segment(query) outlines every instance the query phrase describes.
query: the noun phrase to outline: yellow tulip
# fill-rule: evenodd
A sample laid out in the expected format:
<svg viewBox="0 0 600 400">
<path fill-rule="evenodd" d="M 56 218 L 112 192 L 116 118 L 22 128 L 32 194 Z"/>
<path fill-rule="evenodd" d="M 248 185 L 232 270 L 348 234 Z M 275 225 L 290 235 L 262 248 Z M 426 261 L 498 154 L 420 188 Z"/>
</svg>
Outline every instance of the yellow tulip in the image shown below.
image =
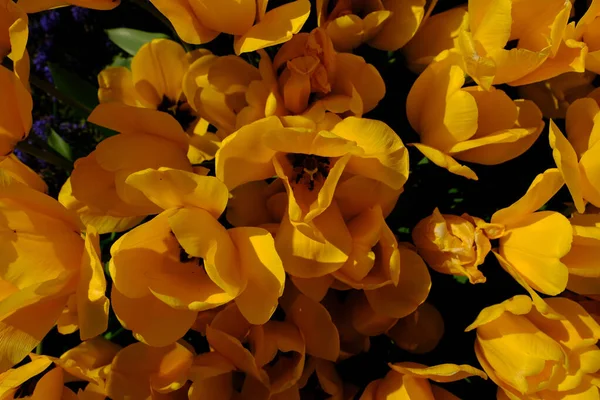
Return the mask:
<svg viewBox="0 0 600 400">
<path fill-rule="evenodd" d="M 428 158 L 437 165 L 447 169 L 451 172 L 472 179 L 477 179 L 476 174 L 469 168 L 459 163 L 454 159 L 488 165 L 496 165 L 512 159 L 524 153 L 535 141 L 544 127 L 541 112 L 533 102 L 526 100 L 512 100 L 502 90 L 491 88 L 487 91 L 478 86 L 462 87 L 465 83 L 465 74 L 455 53 L 445 52 L 438 56 L 438 60 L 428 66 L 415 82 L 407 98 L 406 110 L 410 124 L 420 136 L 421 144 L 413 144 Z"/>
<path fill-rule="evenodd" d="M 165 346 L 181 338 L 194 325 L 199 311 L 211 309 L 235 301 L 244 317 L 253 324 L 262 324 L 269 320 L 283 291 L 285 274 L 271 235 L 265 229 L 244 227 L 227 230 L 216 220 L 224 211 L 228 196 L 227 188 L 217 178 L 196 175 L 185 171 L 162 168 L 158 170 L 149 169 L 132 174 L 127 179 L 127 185 L 138 190 L 163 211 L 159 215 L 122 236 L 111 248 L 110 273 L 114 283 L 112 294 L 113 308 L 125 327 L 133 331 L 136 338 L 153 346 Z"/>
<path fill-rule="evenodd" d="M 0 374 L 0 399 L 9 400 L 30 396 L 34 399 L 60 400 L 78 398 L 84 399 L 94 395 L 105 397 L 103 370 L 112 360 L 119 350 L 118 346 L 102 338 L 94 338 L 79 345 L 66 352 L 59 358 L 30 354 L 31 361 L 23 365 Z M 85 390 L 81 390 L 76 394 L 64 384 L 68 382 L 88 382 Z"/>
<path fill-rule="evenodd" d="M 194 44 L 201 44 L 209 42 L 222 32 L 234 35 L 234 48 L 237 55 L 286 42 L 302 28 L 310 13 L 310 3 L 306 0 L 297 0 L 276 7 L 268 11 L 268 2 L 258 3 L 254 0 L 232 1 L 197 0 L 151 0 L 155 7 L 170 20 L 178 34 L 184 41 Z"/>
<path fill-rule="evenodd" d="M 385 95 L 385 85 L 378 71 L 361 57 L 347 53 L 338 53 L 334 50 L 332 42 L 325 30 L 320 27 L 308 33 L 301 33 L 295 36 L 280 48 L 273 60 L 273 67 L 275 71 L 281 71 L 278 75 L 278 81 L 285 107 L 293 114 L 300 114 L 317 105 L 327 110 L 338 114 L 347 113 L 358 116 L 373 109 Z"/>
<path fill-rule="evenodd" d="M 371 382 L 366 388 L 359 400 L 381 400 L 393 398 L 402 399 L 436 400 L 455 399 L 456 397 L 441 387 L 430 383 L 432 381 L 441 383 L 452 382 L 474 376 L 478 376 L 487 380 L 485 373 L 468 365 L 443 364 L 430 367 L 410 362 L 389 364 L 391 369 L 385 377 Z"/>
<path fill-rule="evenodd" d="M 464 214 L 460 217 L 452 215 L 441 214 L 436 208 L 431 216 L 420 221 L 413 230 L 412 237 L 419 253 L 423 257 L 430 267 L 441 273 L 457 275 L 468 277 L 471 283 L 484 283 L 487 279 L 478 269 L 491 249 L 491 244 L 489 238 L 498 238 L 502 233 L 503 226 L 494 226 L 486 223 L 480 219 Z"/>
<path fill-rule="evenodd" d="M 460 32 L 469 28 L 469 16 L 466 6 L 460 6 L 434 15 L 424 21 L 412 39 L 403 47 L 402 51 L 406 58 L 408 68 L 412 71 L 419 74 L 433 61 L 438 54 L 445 50 L 458 48 L 458 41 Z"/>
<path fill-rule="evenodd" d="M 597 211 L 593 213 L 579 214 L 574 214 L 570 219 L 573 231 L 573 243 L 568 254 L 560 260 L 569 268 L 569 277 L 567 288 L 572 291 L 587 296 L 596 296 L 600 295 L 600 265 L 597 261 L 597 256 L 600 252 L 600 215 Z"/>
<path fill-rule="evenodd" d="M 507 0 L 497 1 L 478 0 L 469 2 L 469 29 L 460 31 L 457 51 L 462 55 L 466 71 L 476 82 L 487 90 L 490 86 L 505 83 L 516 86 L 542 81 L 559 75 L 566 72 L 584 72 L 587 47 L 584 43 L 578 40 L 574 23 L 567 24 L 571 13 L 572 5 L 570 1 L 558 0 Z M 510 48 L 513 43 L 517 44 L 514 48 Z"/>
<path fill-rule="evenodd" d="M 600 336 L 600 326 L 582 307 L 572 300 L 558 297 L 545 299 L 549 307 L 553 308 L 559 315 L 559 319 L 549 319 L 537 310 L 528 296 L 518 295 L 502 303 L 485 308 L 467 330 L 477 329 L 477 338 L 475 344 L 475 351 L 478 359 L 486 373 L 501 389 L 504 393 L 499 393 L 498 399 L 523 399 L 594 398 L 599 396 L 598 388 L 593 384 L 594 375 L 600 368 L 600 349 L 595 345 Z"/>
<path fill-rule="evenodd" d="M 519 95 L 526 99 L 531 100 L 539 107 L 546 118 L 565 118 L 568 107 L 576 100 L 583 97 L 588 97 L 594 89 L 592 82 L 596 75 L 587 71 L 583 73 L 570 72 L 562 74 L 548 80 L 527 85 L 521 86 L 518 89 Z"/>
<path fill-rule="evenodd" d="M 115 8 L 120 4 L 120 0 L 19 0 L 19 6 L 28 13 L 34 13 L 47 10 L 54 8 L 70 5 L 99 10 L 109 10 Z"/>
<path fill-rule="evenodd" d="M 263 227 L 268 230 L 275 230 L 276 231 L 285 214 L 285 210 L 288 201 L 283 182 L 278 179 L 269 184 L 264 181 L 254 181 L 243 184 L 233 190 L 227 206 L 226 216 L 228 222 L 237 227 L 244 226 L 254 226 Z"/>
<path fill-rule="evenodd" d="M 22 3 L 17 4 L 11 0 L 0 0 L 0 9 L 4 11 L 0 17 L 0 61 L 6 57 L 12 60 L 15 72 L 26 86 L 28 83 L 30 69 L 29 62 L 29 56 L 26 47 L 29 32 L 28 25 L 28 17 L 25 11 L 21 7 Z"/>
<path fill-rule="evenodd" d="M 191 107 L 217 128 L 217 136 L 222 139 L 245 125 L 262 118 L 273 115 L 282 115 L 286 114 L 281 98 L 272 64 L 268 55 L 261 49 L 260 54 L 261 58 L 258 69 L 241 58 L 233 55 L 219 57 L 207 52 L 192 63 L 184 77 L 183 84 L 183 91 Z"/>
<path fill-rule="evenodd" d="M 208 57 L 211 53 L 206 50 L 198 50 L 187 54 L 182 46 L 173 41 L 165 39 L 156 39 L 143 45 L 132 59 L 131 70 L 125 67 L 109 67 L 100 72 L 98 79 L 99 86 L 98 95 L 100 103 L 119 103 L 125 105 L 154 109 L 168 114 L 175 118 L 189 137 L 190 145 L 188 155 L 192 164 L 198 164 L 206 160 L 213 159 L 221 140 L 212 133 L 207 131 L 208 122 L 200 118 L 195 108 L 184 92 L 184 77 L 195 59 Z"/>
<path fill-rule="evenodd" d="M 411 353 L 418 354 L 423 354 L 432 351 L 437 345 L 441 339 L 444 333 L 444 321 L 439 311 L 432 305 L 428 303 L 423 303 L 414 312 L 407 316 L 398 320 L 398 322 L 387 331 L 386 335 L 392 339 L 397 346 Z"/>
<path fill-rule="evenodd" d="M 600 17 L 600 3 L 596 0 L 592 0 L 586 12 L 578 22 L 575 31 L 575 37 L 579 40 L 583 41 L 588 47 L 588 52 L 585 59 L 585 68 L 596 73 L 600 73 Z"/>
<path fill-rule="evenodd" d="M 583 213 L 585 209 L 585 201 L 589 202 L 596 206 L 600 206 L 600 166 L 598 162 L 600 155 L 600 143 L 597 142 L 600 125 L 595 123 L 600 114 L 600 108 L 594 98 L 583 98 L 576 101 L 567 109 L 566 124 L 567 139 L 553 121 L 550 125 L 550 144 L 553 150 L 553 156 L 557 166 L 562 174 L 579 213 Z"/>
<path fill-rule="evenodd" d="M 53 199 L 14 180 L 0 170 L 0 230 L 4 238 L 0 245 L 0 263 L 3 267 L 0 282 L 2 289 L 0 297 L 0 331 L 4 339 L 0 344 L 0 370 L 4 371 L 19 362 L 37 345 L 56 323 L 72 295 L 75 297 L 81 339 L 95 337 L 106 329 L 108 317 L 108 301 L 105 295 L 106 283 L 99 255 L 98 234 L 89 226 L 84 240 L 80 235 L 83 227 L 75 215 L 68 211 Z"/>
<path fill-rule="evenodd" d="M 124 231 L 136 225 L 148 215 L 157 214 L 162 210 L 139 191 L 124 182 L 130 174 L 148 168 L 169 167 L 192 172 L 192 166 L 187 157 L 189 138 L 175 119 L 166 114 L 143 108 L 133 107 L 112 103 L 99 105 L 89 117 L 89 121 L 109 128 L 122 133 L 103 140 L 91 154 L 76 161 L 74 171 L 62 189 L 59 199 L 65 207 L 76 211 L 85 223 L 93 226 L 101 233 Z"/>
<path fill-rule="evenodd" d="M 170 396 L 177 393 L 181 396 L 186 396 L 188 376 L 195 355 L 188 344 L 173 343 L 163 347 L 150 347 L 143 343 L 135 343 L 120 350 L 114 357 L 110 365 L 105 371 L 106 379 L 106 396 L 115 399 L 124 399 L 175 398 Z"/>
<path fill-rule="evenodd" d="M 14 179 L 40 192 L 46 193 L 48 189 L 47 185 L 41 177 L 34 171 L 21 161 L 19 159 L 16 155 L 12 154 L 2 160 L 0 157 L 0 170 L 2 170 Z"/>
<path fill-rule="evenodd" d="M 189 390 L 189 399 L 194 400 L 204 399 L 227 400 L 233 399 L 240 395 L 244 398 L 261 399 L 282 399 L 291 393 L 298 393 L 297 385 L 303 373 L 305 365 L 305 340 L 300 330 L 292 322 L 269 321 L 262 325 L 250 325 L 243 317 L 235 304 L 231 304 L 216 315 L 206 330 L 206 336 L 212 352 L 201 354 L 194 359 L 189 378 L 193 382 Z M 239 378 L 245 374 L 242 386 Z M 248 344 L 250 351 L 242 344 Z"/>
<path fill-rule="evenodd" d="M 316 4 L 317 8 L 317 19 L 319 26 L 325 28 L 332 40 L 336 49 L 342 52 L 349 52 L 363 43 L 367 43 L 372 47 L 382 50 L 395 51 L 404 46 L 415 34 L 424 18 L 426 0 L 399 1 L 401 0 L 374 1 L 364 0 L 360 1 L 340 0 L 318 0 Z M 435 2 L 431 2 L 429 7 L 432 8 Z"/>
<path fill-rule="evenodd" d="M 491 219 L 492 224 L 504 226 L 502 235 L 499 239 L 499 251 L 494 253 L 502 267 L 526 289 L 541 312 L 551 315 L 555 313 L 546 306 L 535 290 L 548 295 L 557 295 L 566 289 L 570 269 L 560 260 L 570 251 L 573 238 L 573 231 L 567 218 L 557 212 L 549 211 L 537 211 L 563 186 L 564 182 L 559 171 L 555 169 L 549 169 L 535 178 L 525 195 L 510 206 L 494 213 Z"/>
<path fill-rule="evenodd" d="M 32 112 L 33 104 L 31 96 L 27 89 L 15 74 L 3 66 L 0 66 L 0 87 L 2 87 L 2 96 L 0 96 L 0 137 L 0 160 L 9 155 L 18 142 L 26 138 L 32 126 Z"/>
</svg>

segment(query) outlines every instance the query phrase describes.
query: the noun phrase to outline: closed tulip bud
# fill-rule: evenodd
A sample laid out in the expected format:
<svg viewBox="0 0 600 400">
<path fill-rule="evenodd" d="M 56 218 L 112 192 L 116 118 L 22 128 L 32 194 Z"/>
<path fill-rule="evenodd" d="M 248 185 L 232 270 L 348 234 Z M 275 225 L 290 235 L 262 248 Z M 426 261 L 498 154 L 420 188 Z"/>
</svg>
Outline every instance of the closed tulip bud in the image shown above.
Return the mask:
<svg viewBox="0 0 600 400">
<path fill-rule="evenodd" d="M 441 214 L 436 207 L 432 215 L 420 221 L 415 227 L 412 233 L 413 240 L 419 253 L 429 265 L 433 269 L 441 273 L 464 276 L 468 277 L 471 283 L 482 283 L 486 281 L 485 277 L 478 269 L 491 249 L 491 244 L 484 230 L 477 225 L 477 221 L 484 222 L 467 215 L 460 216 Z"/>
</svg>

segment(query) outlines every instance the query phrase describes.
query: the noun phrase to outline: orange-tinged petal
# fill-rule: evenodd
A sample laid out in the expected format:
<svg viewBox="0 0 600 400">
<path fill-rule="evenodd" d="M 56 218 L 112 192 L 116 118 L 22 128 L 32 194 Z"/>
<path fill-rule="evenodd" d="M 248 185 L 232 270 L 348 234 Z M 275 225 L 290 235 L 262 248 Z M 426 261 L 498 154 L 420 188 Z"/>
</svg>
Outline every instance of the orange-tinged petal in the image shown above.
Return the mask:
<svg viewBox="0 0 600 400">
<path fill-rule="evenodd" d="M 216 176 L 227 185 L 227 187 L 231 190 L 244 183 L 259 180 L 266 179 L 275 175 L 275 171 L 271 161 L 276 152 L 271 149 L 266 147 L 260 137 L 264 132 L 284 128 L 279 118 L 273 116 L 255 122 L 245 126 L 227 137 L 223 142 L 221 147 L 216 156 Z M 247 154 L 252 154 L 252 159 L 247 158 Z"/>
<path fill-rule="evenodd" d="M 474 171 L 468 167 L 460 164 L 450 156 L 442 152 L 435 148 L 419 143 L 412 143 L 411 145 L 416 147 L 422 154 L 435 164 L 445 169 L 454 174 L 459 175 L 472 180 L 478 180 L 478 178 Z"/>
<path fill-rule="evenodd" d="M 347 53 L 337 53 L 336 58 L 335 81 L 332 88 L 333 92 L 345 93 L 344 86 L 350 83 L 359 95 L 362 102 L 362 112 L 365 113 L 375 108 L 385 95 L 386 91 L 383 79 L 378 71 L 373 65 L 369 64 L 361 57 Z"/>
<path fill-rule="evenodd" d="M 185 50 L 179 43 L 166 39 L 155 39 L 142 45 L 132 60 L 131 65 L 133 84 L 142 101 L 151 107 L 157 108 L 165 97 L 175 103 L 179 100 L 182 90 L 182 81 L 189 64 L 185 56 Z"/>
<path fill-rule="evenodd" d="M 154 203 L 164 209 L 187 207 L 196 207 L 204 209 L 216 218 L 222 214 L 226 206 L 229 194 L 226 186 L 216 178 L 198 175 L 190 172 L 162 167 L 158 169 L 148 169 L 132 174 L 127 178 L 126 183 L 136 188 L 142 192 Z"/>
<path fill-rule="evenodd" d="M 212 41 L 220 32 L 212 30 L 204 25 L 194 11 L 188 0 L 151 0 L 152 4 L 164 15 L 169 19 L 179 36 L 186 42 L 194 44 L 202 44 Z"/>
<path fill-rule="evenodd" d="M 564 216 L 555 212 L 541 211 L 522 218 L 520 223 L 513 225 L 506 235 L 500 239 L 500 253 L 521 275 L 533 288 L 545 294 L 556 295 L 563 291 L 566 287 L 568 276 L 568 268 L 559 260 L 569 252 L 573 236 L 572 230 L 568 221 Z"/>
<path fill-rule="evenodd" d="M 283 294 L 285 279 L 285 272 L 280 258 L 275 249 L 275 244 L 272 236 L 262 228 L 234 228 L 227 231 L 240 255 L 241 267 L 245 270 L 245 274 L 248 278 L 246 288 L 237 296 L 235 301 L 244 317 L 252 324 L 259 325 L 267 322 L 277 307 L 279 297 Z"/>
<path fill-rule="evenodd" d="M 212 281 L 230 296 L 237 296 L 244 290 L 248 279 L 246 272 L 239 266 L 240 258 L 232 239 L 224 228 L 214 217 L 204 210 L 195 208 L 182 208 L 169 217 L 169 225 L 182 248 L 191 256 L 202 258 L 205 270 Z"/>
<path fill-rule="evenodd" d="M 3 89 L 3 96 L 0 97 L 0 109 L 5 110 L 0 117 L 0 156 L 4 156 L 11 152 L 16 143 L 26 137 L 31 129 L 32 123 L 31 110 L 32 112 L 32 100 L 31 95 L 23 84 L 13 72 L 4 67 L 0 67 L 0 85 Z"/>
<path fill-rule="evenodd" d="M 305 295 L 299 292 L 290 285 L 289 294 L 287 290 L 281 304 L 286 313 L 286 317 L 298 327 L 304 338 L 306 346 L 306 353 L 316 357 L 331 361 L 336 361 L 340 353 L 340 339 L 337 327 L 332 321 L 329 313 L 324 306 Z"/>
<path fill-rule="evenodd" d="M 408 177 L 408 151 L 394 131 L 385 124 L 379 121 L 353 117 L 347 117 L 334 127 L 331 132 L 349 141 L 355 142 L 364 152 L 360 157 L 352 157 L 346 167 L 346 171 L 350 172 L 383 182 L 394 189 L 401 189 Z"/>
<path fill-rule="evenodd" d="M 61 368 L 55 368 L 48 372 L 38 381 L 30 398 L 32 400 L 61 400 L 63 399 L 72 400 L 72 398 L 62 396 L 64 387 L 63 388 L 64 373 Z"/>
<path fill-rule="evenodd" d="M 138 101 L 138 95 L 133 84 L 133 80 L 131 71 L 125 67 L 107 67 L 98 74 L 98 82 L 99 86 L 98 93 L 98 98 L 100 103 L 117 102 L 132 106 L 136 106 Z"/>
<path fill-rule="evenodd" d="M 478 376 L 484 379 L 487 379 L 487 375 L 482 371 L 469 365 L 443 364 L 429 367 L 409 362 L 390 364 L 389 365 L 391 369 L 402 374 L 423 378 L 443 383 L 448 382 L 452 382 L 474 376 Z"/>
<path fill-rule="evenodd" d="M 0 168 L 14 179 L 42 193 L 46 193 L 48 189 L 47 185 L 41 177 L 34 171 L 25 164 L 20 161 L 13 153 L 7 157 L 1 160 L 0 161 Z"/>
<path fill-rule="evenodd" d="M 97 106 L 88 118 L 89 122 L 123 133 L 132 133 L 153 135 L 166 139 L 180 147 L 187 152 L 189 139 L 178 122 L 169 114 L 146 108 L 128 106 L 124 104 L 114 103 L 105 103 Z M 130 148 L 127 151 L 131 154 Z"/>
<path fill-rule="evenodd" d="M 41 301 L 32 305 L 22 308 L 6 318 L 3 318 L 0 322 L 0 372 L 4 372 L 25 358 L 43 339 L 56 323 L 65 306 L 67 301 L 67 296 L 54 298 L 46 301 Z"/>
<path fill-rule="evenodd" d="M 574 149 L 553 121 L 551 119 L 549 133 L 550 145 L 553 150 L 552 154 L 556 164 L 561 173 L 574 201 L 577 211 L 581 213 L 585 212 L 585 204 L 583 198 L 581 178 L 577 156 Z"/>
<path fill-rule="evenodd" d="M 103 333 L 106 329 L 108 325 L 108 321 L 109 301 L 105 295 L 106 289 L 106 282 L 103 265 L 100 258 L 100 251 L 99 238 L 98 234 L 93 227 L 88 226 L 86 231 L 85 246 L 85 251 L 83 255 L 77 291 L 77 311 L 79 319 L 80 335 L 82 340 L 90 339 Z"/>
<path fill-rule="evenodd" d="M 464 330 L 467 332 L 493 321 L 499 318 L 503 313 L 508 312 L 512 313 L 514 315 L 524 315 L 529 313 L 532 308 L 532 302 L 531 298 L 525 295 L 517 295 L 501 303 L 484 308 L 479 314 L 474 322 Z"/>
<path fill-rule="evenodd" d="M 236 54 L 249 52 L 283 43 L 289 41 L 294 34 L 298 33 L 308 18 L 310 11 L 310 4 L 308 0 L 296 0 L 272 9 L 263 16 L 258 23 L 251 28 L 240 37 L 235 37 L 234 47 Z"/>
<path fill-rule="evenodd" d="M 52 364 L 52 360 L 48 357 L 43 356 L 38 358 L 33 359 L 29 362 L 17 368 L 11 369 L 0 375 L 0 397 L 4 399 L 8 392 L 9 392 L 13 389 L 17 389 L 24 383 L 30 379 L 40 374 L 48 368 Z"/>
<path fill-rule="evenodd" d="M 469 1 L 469 8 L 470 27 L 474 39 L 479 42 L 486 51 L 504 48 L 510 37 L 512 21 L 511 12 L 512 1 L 508 0 L 495 1 L 491 0 L 485 0 L 483 1 Z"/>
<path fill-rule="evenodd" d="M 524 196 L 508 207 L 500 210 L 493 214 L 491 222 L 494 224 L 503 224 L 510 228 L 511 225 L 519 223 L 523 218 L 539 209 L 554 196 L 563 185 L 564 181 L 562 175 L 558 169 L 549 169 L 541 174 L 537 175 Z"/>
<path fill-rule="evenodd" d="M 301 278 L 290 275 L 290 278 L 298 290 L 313 300 L 319 302 L 324 298 L 335 279 L 332 275 L 327 275 L 319 277 L 313 278 Z"/>
<path fill-rule="evenodd" d="M 406 316 L 415 311 L 425 300 L 429 292 L 431 285 L 431 279 L 426 265 L 419 255 L 414 251 L 404 246 L 400 246 L 400 274 L 397 286 L 393 285 L 387 285 L 375 290 L 368 290 L 364 292 L 372 308 L 378 312 L 394 318 L 401 318 Z"/>
<path fill-rule="evenodd" d="M 399 347 L 411 353 L 418 354 L 428 353 L 436 347 L 444 333 L 444 322 L 441 314 L 436 308 L 428 303 L 422 303 L 415 312 L 401 319 L 386 333 L 394 342 Z"/>
<path fill-rule="evenodd" d="M 132 330 L 135 338 L 140 341 L 149 345 L 156 347 L 168 346 L 182 337 L 192 326 L 196 318 L 197 312 L 188 310 L 176 309 L 172 308 L 161 301 L 151 294 L 140 298 L 129 298 L 124 295 L 114 287 L 111 293 L 111 303 L 116 315 L 123 326 L 127 329 Z"/>
<path fill-rule="evenodd" d="M 348 303 L 348 311 L 352 323 L 352 327 L 360 334 L 366 336 L 375 336 L 383 334 L 396 324 L 398 319 L 376 311 L 371 306 L 364 295 L 359 291 L 351 293 Z"/>
<path fill-rule="evenodd" d="M 599 157 L 600 151 L 600 142 L 596 142 L 581 158 L 580 163 L 580 170 L 582 175 L 583 193 L 585 199 L 596 205 L 600 205 L 600 161 Z"/>
<path fill-rule="evenodd" d="M 579 159 L 592 146 L 600 133 L 600 127 L 594 123 L 600 111 L 598 103 L 592 98 L 582 98 L 574 101 L 567 110 L 565 119 L 567 137 Z"/>
<path fill-rule="evenodd" d="M 395 51 L 401 48 L 414 36 L 422 22 L 425 12 L 425 0 L 412 0 L 408 1 L 392 0 L 388 0 L 382 2 L 384 8 L 392 13 L 390 17 L 386 19 L 381 30 L 377 33 L 373 39 L 369 40 L 368 44 L 373 47 L 381 50 L 390 51 Z"/>
<path fill-rule="evenodd" d="M 210 29 L 218 32 L 222 32 L 234 35 L 242 35 L 251 28 L 254 22 L 257 11 L 257 6 L 255 0 L 245 0 L 237 1 L 233 0 L 225 1 L 203 0 L 188 2 L 203 25 Z"/>
<path fill-rule="evenodd" d="M 392 211 L 403 189 L 395 190 L 384 183 L 380 181 L 359 175 L 355 175 L 339 182 L 334 194 L 334 199 L 337 203 L 345 220 L 349 220 L 362 212 L 363 210 L 377 206 L 380 206 L 384 217 L 387 217 Z M 368 193 L 368 196 L 357 195 L 361 193 Z"/>
<path fill-rule="evenodd" d="M 303 278 L 311 278 L 323 276 L 340 268 L 347 260 L 352 248 L 352 238 L 337 207 L 332 205 L 309 224 L 301 224 L 294 226 L 286 215 L 282 221 L 275 239 L 276 248 L 283 262 L 284 267 L 289 274 Z"/>
</svg>

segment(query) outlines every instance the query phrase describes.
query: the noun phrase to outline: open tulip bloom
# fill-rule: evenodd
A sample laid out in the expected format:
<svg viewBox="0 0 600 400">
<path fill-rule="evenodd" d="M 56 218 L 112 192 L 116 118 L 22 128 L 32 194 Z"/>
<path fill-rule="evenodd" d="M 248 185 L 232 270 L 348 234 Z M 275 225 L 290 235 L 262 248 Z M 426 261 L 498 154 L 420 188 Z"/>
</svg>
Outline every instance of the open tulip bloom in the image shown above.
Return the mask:
<svg viewBox="0 0 600 400">
<path fill-rule="evenodd" d="M 600 0 L 68 0 L 0 0 L 0 400 L 460 400 L 600 400 L 600 59 Z"/>
</svg>

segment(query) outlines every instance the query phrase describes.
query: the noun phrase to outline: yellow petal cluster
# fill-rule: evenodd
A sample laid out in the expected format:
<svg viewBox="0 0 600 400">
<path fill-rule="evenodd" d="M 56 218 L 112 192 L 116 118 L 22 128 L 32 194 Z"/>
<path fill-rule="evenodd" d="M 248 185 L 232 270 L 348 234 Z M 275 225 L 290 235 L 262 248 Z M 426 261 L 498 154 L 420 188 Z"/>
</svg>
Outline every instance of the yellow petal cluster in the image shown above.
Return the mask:
<svg viewBox="0 0 600 400">
<path fill-rule="evenodd" d="M 600 350 L 596 344 L 600 336 L 600 325 L 575 301 L 560 297 L 546 299 L 547 304 L 560 314 L 559 318 L 550 319 L 538 311 L 533 305 L 531 298 L 523 295 L 518 295 L 499 304 L 485 308 L 467 330 L 477 329 L 477 338 L 475 344 L 475 350 L 477 357 L 487 374 L 499 387 L 498 399 L 581 398 L 594 398 L 598 396 L 598 389 L 595 383 L 600 365 Z"/>
</svg>

